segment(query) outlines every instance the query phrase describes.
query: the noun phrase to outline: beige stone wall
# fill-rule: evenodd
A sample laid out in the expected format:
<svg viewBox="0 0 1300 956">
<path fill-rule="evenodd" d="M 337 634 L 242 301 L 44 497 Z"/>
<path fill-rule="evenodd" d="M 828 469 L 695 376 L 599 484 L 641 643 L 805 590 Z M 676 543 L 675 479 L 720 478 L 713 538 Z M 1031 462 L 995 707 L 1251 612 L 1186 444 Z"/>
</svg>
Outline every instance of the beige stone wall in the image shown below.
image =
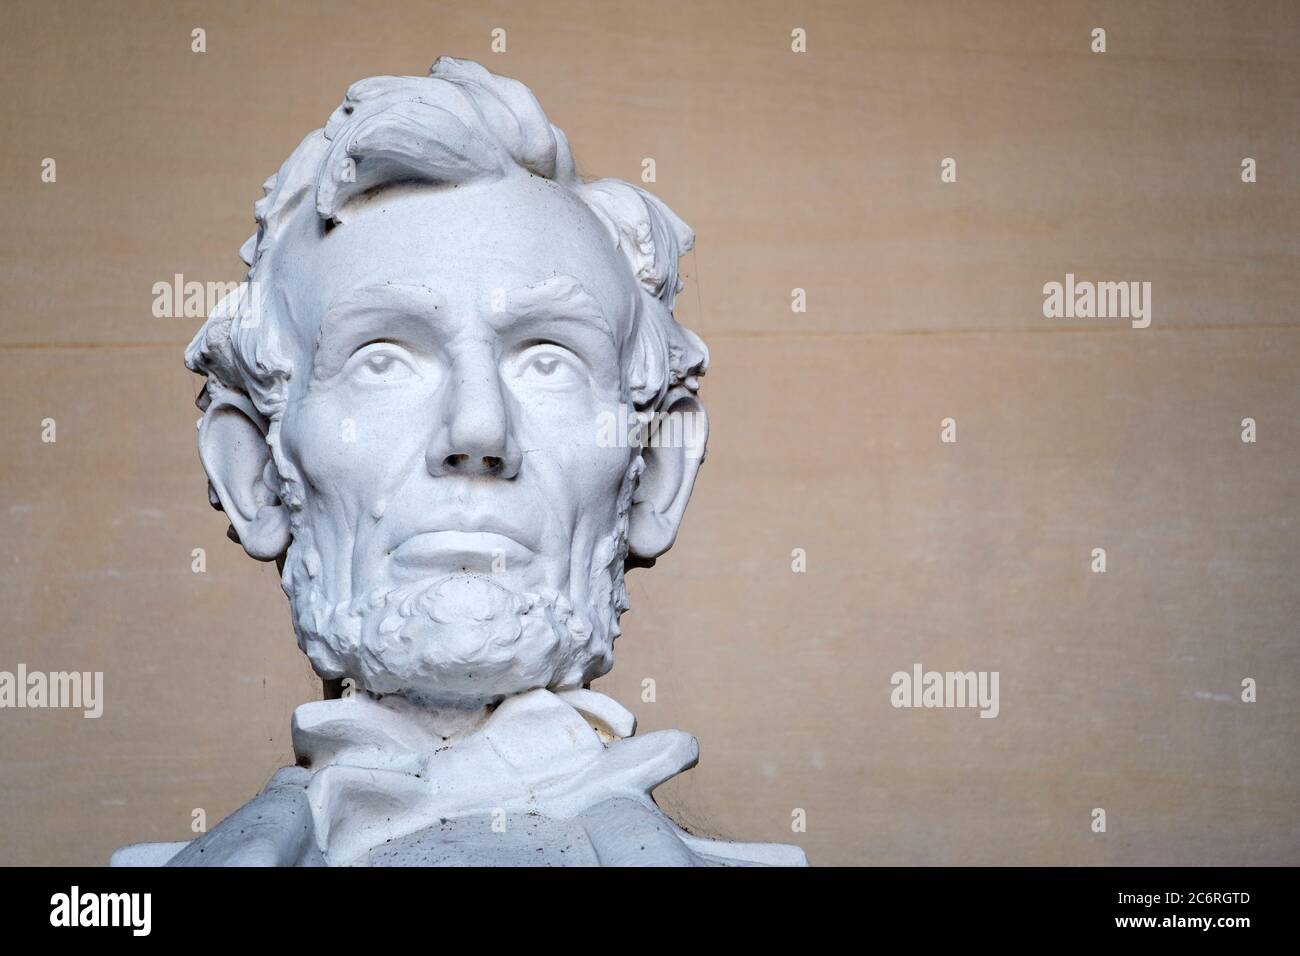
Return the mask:
<svg viewBox="0 0 1300 956">
<path fill-rule="evenodd" d="M 678 547 L 652 571 L 635 572 L 616 672 L 596 685 L 632 706 L 645 730 L 679 726 L 699 735 L 702 766 L 659 791 L 662 805 L 702 832 L 802 843 L 814 863 L 1300 863 L 1300 587 L 1300 258 L 1300 5 L 1278 2 L 1024 3 L 682 2 L 251 4 L 8 2 L 0 16 L 0 210 L 0 667 L 105 672 L 105 714 L 0 709 L 0 863 L 95 864 L 124 841 L 186 838 L 195 807 L 213 822 L 249 797 L 288 756 L 289 713 L 320 690 L 295 647 L 277 576 L 226 540 L 194 452 L 195 379 L 180 357 L 199 320 L 152 318 L 152 284 L 172 277 L 233 281 L 260 183 L 361 76 L 423 72 L 439 53 L 468 57 L 527 82 L 573 143 L 584 172 L 636 180 L 645 156 L 657 160 L 656 191 L 698 231 L 679 316 L 707 339 L 715 360 L 704 386 L 714 438 Z M 890 674 L 913 666 L 1000 672 L 1000 715 L 890 707 Z M 1153 283 L 1153 324 L 1043 318 L 1042 285 L 1065 276 Z M 490 29 L 505 27 L 508 53 L 490 53 Z M 1241 158 L 1258 160 L 1258 183 L 1241 183 Z M 791 28 L 807 29 L 807 54 L 790 52 Z M 958 182 L 940 183 L 942 158 L 957 159 Z M 1107 53 L 1088 51 L 1095 26 L 1107 29 Z M 957 444 L 939 442 L 944 417 L 957 420 Z M 190 52 L 192 28 L 207 29 L 207 53 Z M 42 158 L 57 159 L 57 183 L 40 182 Z M 1092 808 L 1107 809 L 1107 833 L 1090 832 Z M 1090 572 L 1094 547 L 1107 549 L 1108 573 Z M 1239 700 L 1244 677 L 1258 680 L 1258 702 Z M 1240 441 L 1242 418 L 1258 421 L 1258 442 Z M 207 573 L 191 573 L 191 550 L 207 549 Z M 791 312 L 792 288 L 807 290 L 807 313 Z M 807 811 L 807 833 L 791 834 L 793 809 Z M 42 419 L 56 419 L 57 443 L 41 442 Z M 794 548 L 806 549 L 807 573 L 791 572 Z M 656 680 L 656 702 L 641 701 L 643 679 Z"/>
</svg>

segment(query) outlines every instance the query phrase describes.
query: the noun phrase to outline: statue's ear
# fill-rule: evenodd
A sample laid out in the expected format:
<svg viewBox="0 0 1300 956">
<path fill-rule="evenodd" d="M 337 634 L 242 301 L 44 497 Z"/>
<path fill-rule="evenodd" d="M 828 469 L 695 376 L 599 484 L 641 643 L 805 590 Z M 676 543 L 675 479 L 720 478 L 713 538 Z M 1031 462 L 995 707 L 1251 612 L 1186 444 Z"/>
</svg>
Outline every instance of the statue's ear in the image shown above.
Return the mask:
<svg viewBox="0 0 1300 956">
<path fill-rule="evenodd" d="M 277 476 L 266 439 L 267 422 L 244 394 L 222 388 L 211 400 L 199 425 L 199 453 L 211 486 L 230 521 L 233 535 L 252 557 L 265 561 L 277 558 L 285 552 L 291 539 L 288 511 L 279 498 Z"/>
<path fill-rule="evenodd" d="M 647 440 L 642 450 L 645 466 L 633 495 L 628 530 L 628 567 L 651 566 L 656 558 L 671 548 L 675 540 L 701 464 L 706 451 L 708 423 L 703 407 L 693 393 L 683 388 L 674 390 L 665 403 L 657 429 Z"/>
</svg>

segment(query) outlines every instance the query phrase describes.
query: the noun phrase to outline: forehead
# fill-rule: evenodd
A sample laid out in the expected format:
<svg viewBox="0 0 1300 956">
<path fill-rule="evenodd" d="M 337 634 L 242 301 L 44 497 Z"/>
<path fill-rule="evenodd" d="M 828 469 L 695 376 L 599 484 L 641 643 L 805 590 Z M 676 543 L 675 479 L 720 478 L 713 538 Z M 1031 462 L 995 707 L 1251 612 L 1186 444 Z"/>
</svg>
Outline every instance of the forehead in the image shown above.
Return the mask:
<svg viewBox="0 0 1300 956">
<path fill-rule="evenodd" d="M 274 267 L 275 281 L 291 301 L 293 320 L 312 341 L 319 332 L 321 318 L 359 289 L 392 285 L 427 289 L 432 297 L 461 314 L 484 313 L 502 296 L 527 287 L 558 288 L 557 277 L 573 281 L 592 298 L 620 346 L 628 336 L 637 286 L 630 268 L 595 215 L 566 188 L 543 178 L 520 173 L 495 182 L 448 187 L 394 186 L 353 202 L 343 210 L 342 223 L 325 231 L 308 203 L 282 241 Z"/>
</svg>

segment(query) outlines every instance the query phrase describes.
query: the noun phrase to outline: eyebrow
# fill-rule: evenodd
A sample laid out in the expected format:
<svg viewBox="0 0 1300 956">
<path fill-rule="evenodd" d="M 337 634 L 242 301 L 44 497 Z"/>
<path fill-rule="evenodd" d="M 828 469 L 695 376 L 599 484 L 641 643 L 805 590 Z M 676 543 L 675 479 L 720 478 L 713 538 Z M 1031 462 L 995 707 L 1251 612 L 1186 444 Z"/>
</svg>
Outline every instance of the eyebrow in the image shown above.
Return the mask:
<svg viewBox="0 0 1300 956">
<path fill-rule="evenodd" d="M 326 310 L 321 322 L 321 336 L 325 337 L 337 331 L 344 320 L 352 321 L 368 314 L 388 316 L 398 312 L 415 316 L 426 315 L 446 307 L 446 299 L 428 287 L 409 284 L 383 283 L 357 287 L 335 299 Z"/>
<path fill-rule="evenodd" d="M 337 371 L 346 359 L 353 338 L 370 334 L 371 326 L 382 321 L 389 334 L 406 334 L 413 342 L 430 333 L 426 317 L 448 307 L 445 298 L 428 287 L 410 284 L 382 283 L 354 288 L 334 300 L 327 308 L 322 318 L 313 363 L 312 377 L 325 377 Z"/>
<path fill-rule="evenodd" d="M 597 300 L 575 277 L 565 274 L 557 274 L 544 280 L 506 292 L 506 304 L 500 315 L 505 322 L 520 319 L 549 320 L 571 320 L 592 326 L 617 345 L 616 338 Z M 495 318 L 489 314 L 489 322 Z"/>
</svg>

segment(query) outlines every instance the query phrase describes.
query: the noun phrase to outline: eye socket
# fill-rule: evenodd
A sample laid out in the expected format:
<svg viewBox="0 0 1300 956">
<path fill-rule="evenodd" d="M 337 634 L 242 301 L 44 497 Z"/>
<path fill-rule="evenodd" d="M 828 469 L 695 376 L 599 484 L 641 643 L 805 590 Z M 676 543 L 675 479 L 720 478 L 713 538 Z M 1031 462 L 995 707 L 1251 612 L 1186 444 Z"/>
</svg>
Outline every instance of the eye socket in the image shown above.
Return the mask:
<svg viewBox="0 0 1300 956">
<path fill-rule="evenodd" d="M 572 389 L 587 381 L 586 371 L 580 359 L 568 349 L 550 342 L 534 345 L 524 350 L 515 360 L 515 375 L 521 382 L 530 387 L 553 390 Z"/>
<path fill-rule="evenodd" d="M 416 375 L 413 361 L 409 352 L 392 342 L 378 341 L 362 346 L 348 360 L 344 373 L 348 379 L 366 385 L 381 385 L 394 384 Z"/>
</svg>

